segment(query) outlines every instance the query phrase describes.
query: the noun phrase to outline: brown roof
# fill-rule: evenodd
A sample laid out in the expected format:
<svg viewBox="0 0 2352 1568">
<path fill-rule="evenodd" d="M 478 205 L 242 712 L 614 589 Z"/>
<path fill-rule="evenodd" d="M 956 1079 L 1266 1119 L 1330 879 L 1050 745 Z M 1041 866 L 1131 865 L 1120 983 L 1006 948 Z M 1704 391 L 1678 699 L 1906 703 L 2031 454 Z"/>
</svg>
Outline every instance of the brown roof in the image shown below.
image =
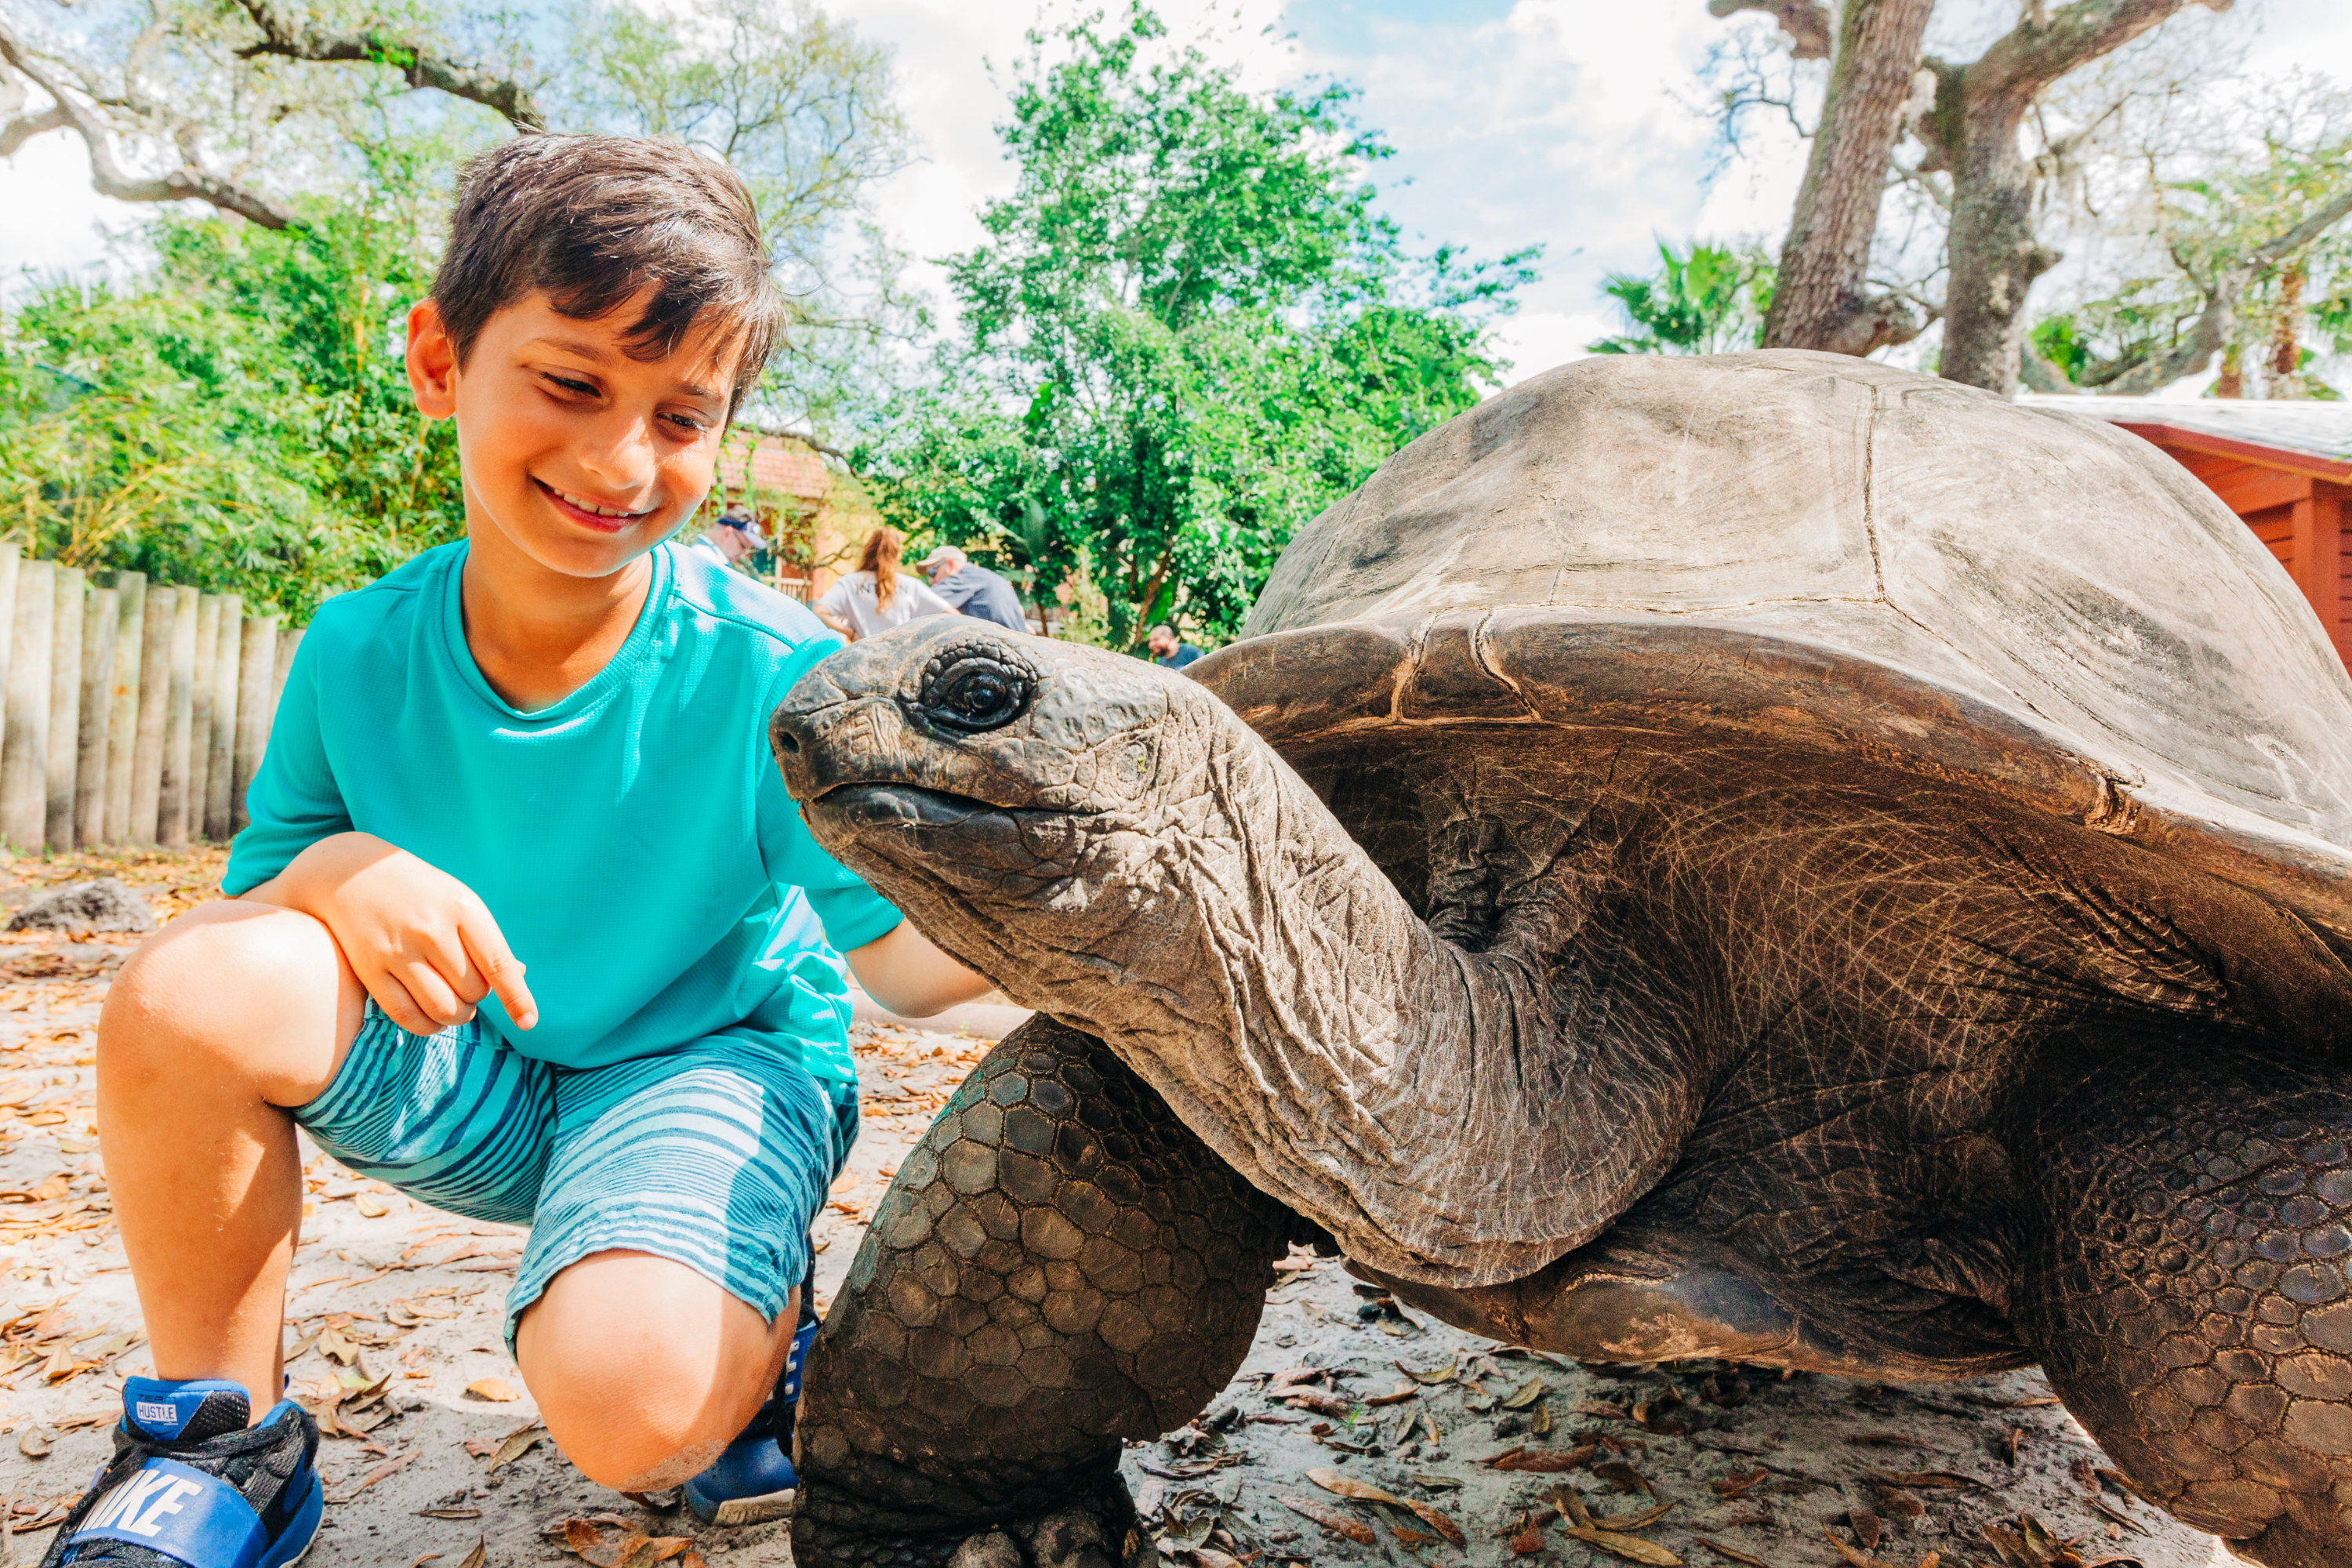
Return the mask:
<svg viewBox="0 0 2352 1568">
<path fill-rule="evenodd" d="M 745 484 L 745 451 L 740 442 L 730 440 L 719 462 L 719 481 L 731 492 L 751 489 L 772 493 L 784 493 L 810 500 L 823 500 L 827 490 L 827 473 L 818 454 L 779 437 L 762 437 L 750 454 L 750 486 Z"/>
</svg>

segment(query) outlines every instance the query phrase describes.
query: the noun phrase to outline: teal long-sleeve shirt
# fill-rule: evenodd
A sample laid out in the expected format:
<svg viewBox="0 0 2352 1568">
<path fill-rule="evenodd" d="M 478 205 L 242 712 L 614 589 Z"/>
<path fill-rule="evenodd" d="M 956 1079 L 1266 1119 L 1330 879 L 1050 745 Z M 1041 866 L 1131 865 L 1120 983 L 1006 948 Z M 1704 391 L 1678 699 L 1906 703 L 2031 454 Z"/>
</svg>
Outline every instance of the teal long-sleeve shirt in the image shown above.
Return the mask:
<svg viewBox="0 0 2352 1568">
<path fill-rule="evenodd" d="M 673 545 L 652 552 L 653 584 L 629 637 L 603 671 L 553 706 L 525 714 L 502 700 L 484 679 L 466 643 L 458 584 L 467 548 L 461 542 L 432 550 L 372 585 L 326 603 L 300 641 L 247 802 L 251 824 L 236 840 L 222 886 L 234 896 L 273 878 L 312 842 L 349 829 L 373 834 L 459 879 L 483 899 L 527 973 L 541 1017 L 533 1030 L 518 1031 L 494 996 L 482 1001 L 481 1016 L 519 1052 L 578 1068 L 657 1055 L 709 1035 L 750 1031 L 793 1045 L 814 1077 L 854 1083 L 845 952 L 887 934 L 900 914 L 813 841 L 767 751 L 766 718 L 796 679 L 840 644 L 803 605 Z"/>
</svg>

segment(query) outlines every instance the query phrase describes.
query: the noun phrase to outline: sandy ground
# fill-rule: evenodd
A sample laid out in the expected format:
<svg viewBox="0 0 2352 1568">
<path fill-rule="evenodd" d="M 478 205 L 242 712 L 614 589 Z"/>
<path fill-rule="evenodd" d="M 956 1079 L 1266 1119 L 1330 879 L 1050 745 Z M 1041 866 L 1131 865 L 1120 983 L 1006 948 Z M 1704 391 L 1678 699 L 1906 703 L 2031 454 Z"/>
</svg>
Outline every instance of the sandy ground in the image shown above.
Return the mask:
<svg viewBox="0 0 2352 1568">
<path fill-rule="evenodd" d="M 1128 1451 L 1127 1472 L 1171 1563 L 1511 1562 L 1916 1565 L 1927 1558 L 2019 1568 L 2126 1559 L 2166 1568 L 2228 1562 L 2212 1540 L 2172 1523 L 2098 1475 L 2107 1463 L 2030 1372 L 1932 1388 L 1895 1388 L 1721 1365 L 1589 1369 L 1490 1343 L 1397 1310 L 1328 1261 L 1292 1258 L 1240 1377 L 1194 1427 Z M 293 1391 L 332 1429 L 322 1448 L 331 1509 L 310 1564 L 477 1567 L 530 1562 L 787 1563 L 782 1525 L 698 1532 L 671 1498 L 630 1499 L 586 1482 L 546 1442 L 498 1331 L 522 1233 L 429 1211 L 308 1151 L 306 1216 L 288 1316 Z M 105 1455 L 123 1376 L 147 1367 L 134 1293 L 116 1234 L 91 1120 L 92 1032 L 100 1000 L 130 940 L 0 936 L 0 1566 L 38 1560 L 47 1531 Z M 855 1039 L 867 1093 L 865 1135 L 818 1227 L 820 1296 L 830 1298 L 900 1157 L 1013 1014 L 975 1008 L 941 1031 L 862 1021 Z M 17 863 L 0 905 L 17 904 L 34 886 L 110 870 L 144 888 L 166 914 L 205 895 L 215 855 Z M 1573 1461 L 1566 1471 L 1507 1468 Z"/>
</svg>

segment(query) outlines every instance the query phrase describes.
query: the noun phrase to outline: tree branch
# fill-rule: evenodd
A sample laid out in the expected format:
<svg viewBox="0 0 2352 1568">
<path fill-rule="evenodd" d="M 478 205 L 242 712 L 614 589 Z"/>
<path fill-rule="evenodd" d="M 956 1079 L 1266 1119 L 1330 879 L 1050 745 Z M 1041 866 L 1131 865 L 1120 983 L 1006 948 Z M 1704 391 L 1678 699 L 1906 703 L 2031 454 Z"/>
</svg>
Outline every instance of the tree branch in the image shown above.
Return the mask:
<svg viewBox="0 0 2352 1568">
<path fill-rule="evenodd" d="M 1798 59 L 1822 59 L 1830 58 L 1833 28 L 1829 8 L 1819 0 L 1709 0 L 1709 14 L 1723 18 L 1739 12 L 1753 11 L 1769 14 L 1792 42 L 1792 57 Z"/>
<path fill-rule="evenodd" d="M 89 158 L 93 188 L 102 195 L 127 202 L 164 203 L 188 199 L 201 200 L 223 211 L 234 212 L 269 229 L 300 226 L 292 211 L 265 195 L 214 174 L 187 160 L 182 168 L 151 179 L 129 176 L 116 161 L 110 132 L 102 121 L 47 71 L 0 17 L 0 58 L 51 97 L 54 107 L 41 115 L 13 121 L 0 137 L 11 152 L 16 142 L 44 129 L 71 128 L 84 140 Z"/>
<path fill-rule="evenodd" d="M 39 113 L 23 116 L 0 123 L 0 159 L 13 155 L 25 142 L 53 130 L 71 128 L 73 123 L 67 110 L 59 104 Z"/>
<path fill-rule="evenodd" d="M 2309 245 L 2352 213 L 2352 183 L 2345 190 L 2291 228 L 2221 269 L 2206 290 L 2206 303 L 2186 341 L 2113 378 L 2103 390 L 2110 395 L 2142 395 L 2154 392 L 2182 377 L 2200 373 L 2235 334 L 2238 307 L 2245 289 L 2256 276 Z"/>
<path fill-rule="evenodd" d="M 296 19 L 268 0 L 240 0 L 243 8 L 263 33 L 263 40 L 236 50 L 240 59 L 267 55 L 304 61 L 372 63 L 397 70 L 412 89 L 431 89 L 490 108 L 524 132 L 544 131 L 545 116 L 530 89 L 519 81 L 493 75 L 475 66 L 428 51 L 419 45 L 371 33 L 329 31 L 305 18 Z"/>
<path fill-rule="evenodd" d="M 808 432 L 793 428 L 780 423 L 764 423 L 738 416 L 732 422 L 737 427 L 751 430 L 762 437 L 793 440 L 802 443 L 819 454 L 835 458 L 845 466 L 852 462 L 847 453 L 819 439 Z"/>
<path fill-rule="evenodd" d="M 2038 5 L 2016 27 L 1985 50 L 1968 68 L 1969 95 L 2028 100 L 2057 79 L 2122 46 L 2195 3 L 2219 13 L 2231 8 L 2235 0 L 2075 0 L 2053 13 Z"/>
</svg>

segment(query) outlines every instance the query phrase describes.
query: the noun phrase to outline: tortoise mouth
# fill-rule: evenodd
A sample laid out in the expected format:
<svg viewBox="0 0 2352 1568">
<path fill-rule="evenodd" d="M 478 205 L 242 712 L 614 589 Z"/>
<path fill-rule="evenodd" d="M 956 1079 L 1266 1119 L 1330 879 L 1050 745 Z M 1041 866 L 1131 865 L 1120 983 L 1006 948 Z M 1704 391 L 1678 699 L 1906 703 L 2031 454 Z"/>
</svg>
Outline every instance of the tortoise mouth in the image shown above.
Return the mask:
<svg viewBox="0 0 2352 1568">
<path fill-rule="evenodd" d="M 806 808 L 845 826 L 890 829 L 911 828 L 950 831 L 971 825 L 978 818 L 995 818 L 1015 822 L 1038 819 L 1080 819 L 1104 815 L 1097 810 L 1013 805 L 902 782 L 868 780 L 846 782 L 830 786 L 806 802 Z"/>
</svg>

